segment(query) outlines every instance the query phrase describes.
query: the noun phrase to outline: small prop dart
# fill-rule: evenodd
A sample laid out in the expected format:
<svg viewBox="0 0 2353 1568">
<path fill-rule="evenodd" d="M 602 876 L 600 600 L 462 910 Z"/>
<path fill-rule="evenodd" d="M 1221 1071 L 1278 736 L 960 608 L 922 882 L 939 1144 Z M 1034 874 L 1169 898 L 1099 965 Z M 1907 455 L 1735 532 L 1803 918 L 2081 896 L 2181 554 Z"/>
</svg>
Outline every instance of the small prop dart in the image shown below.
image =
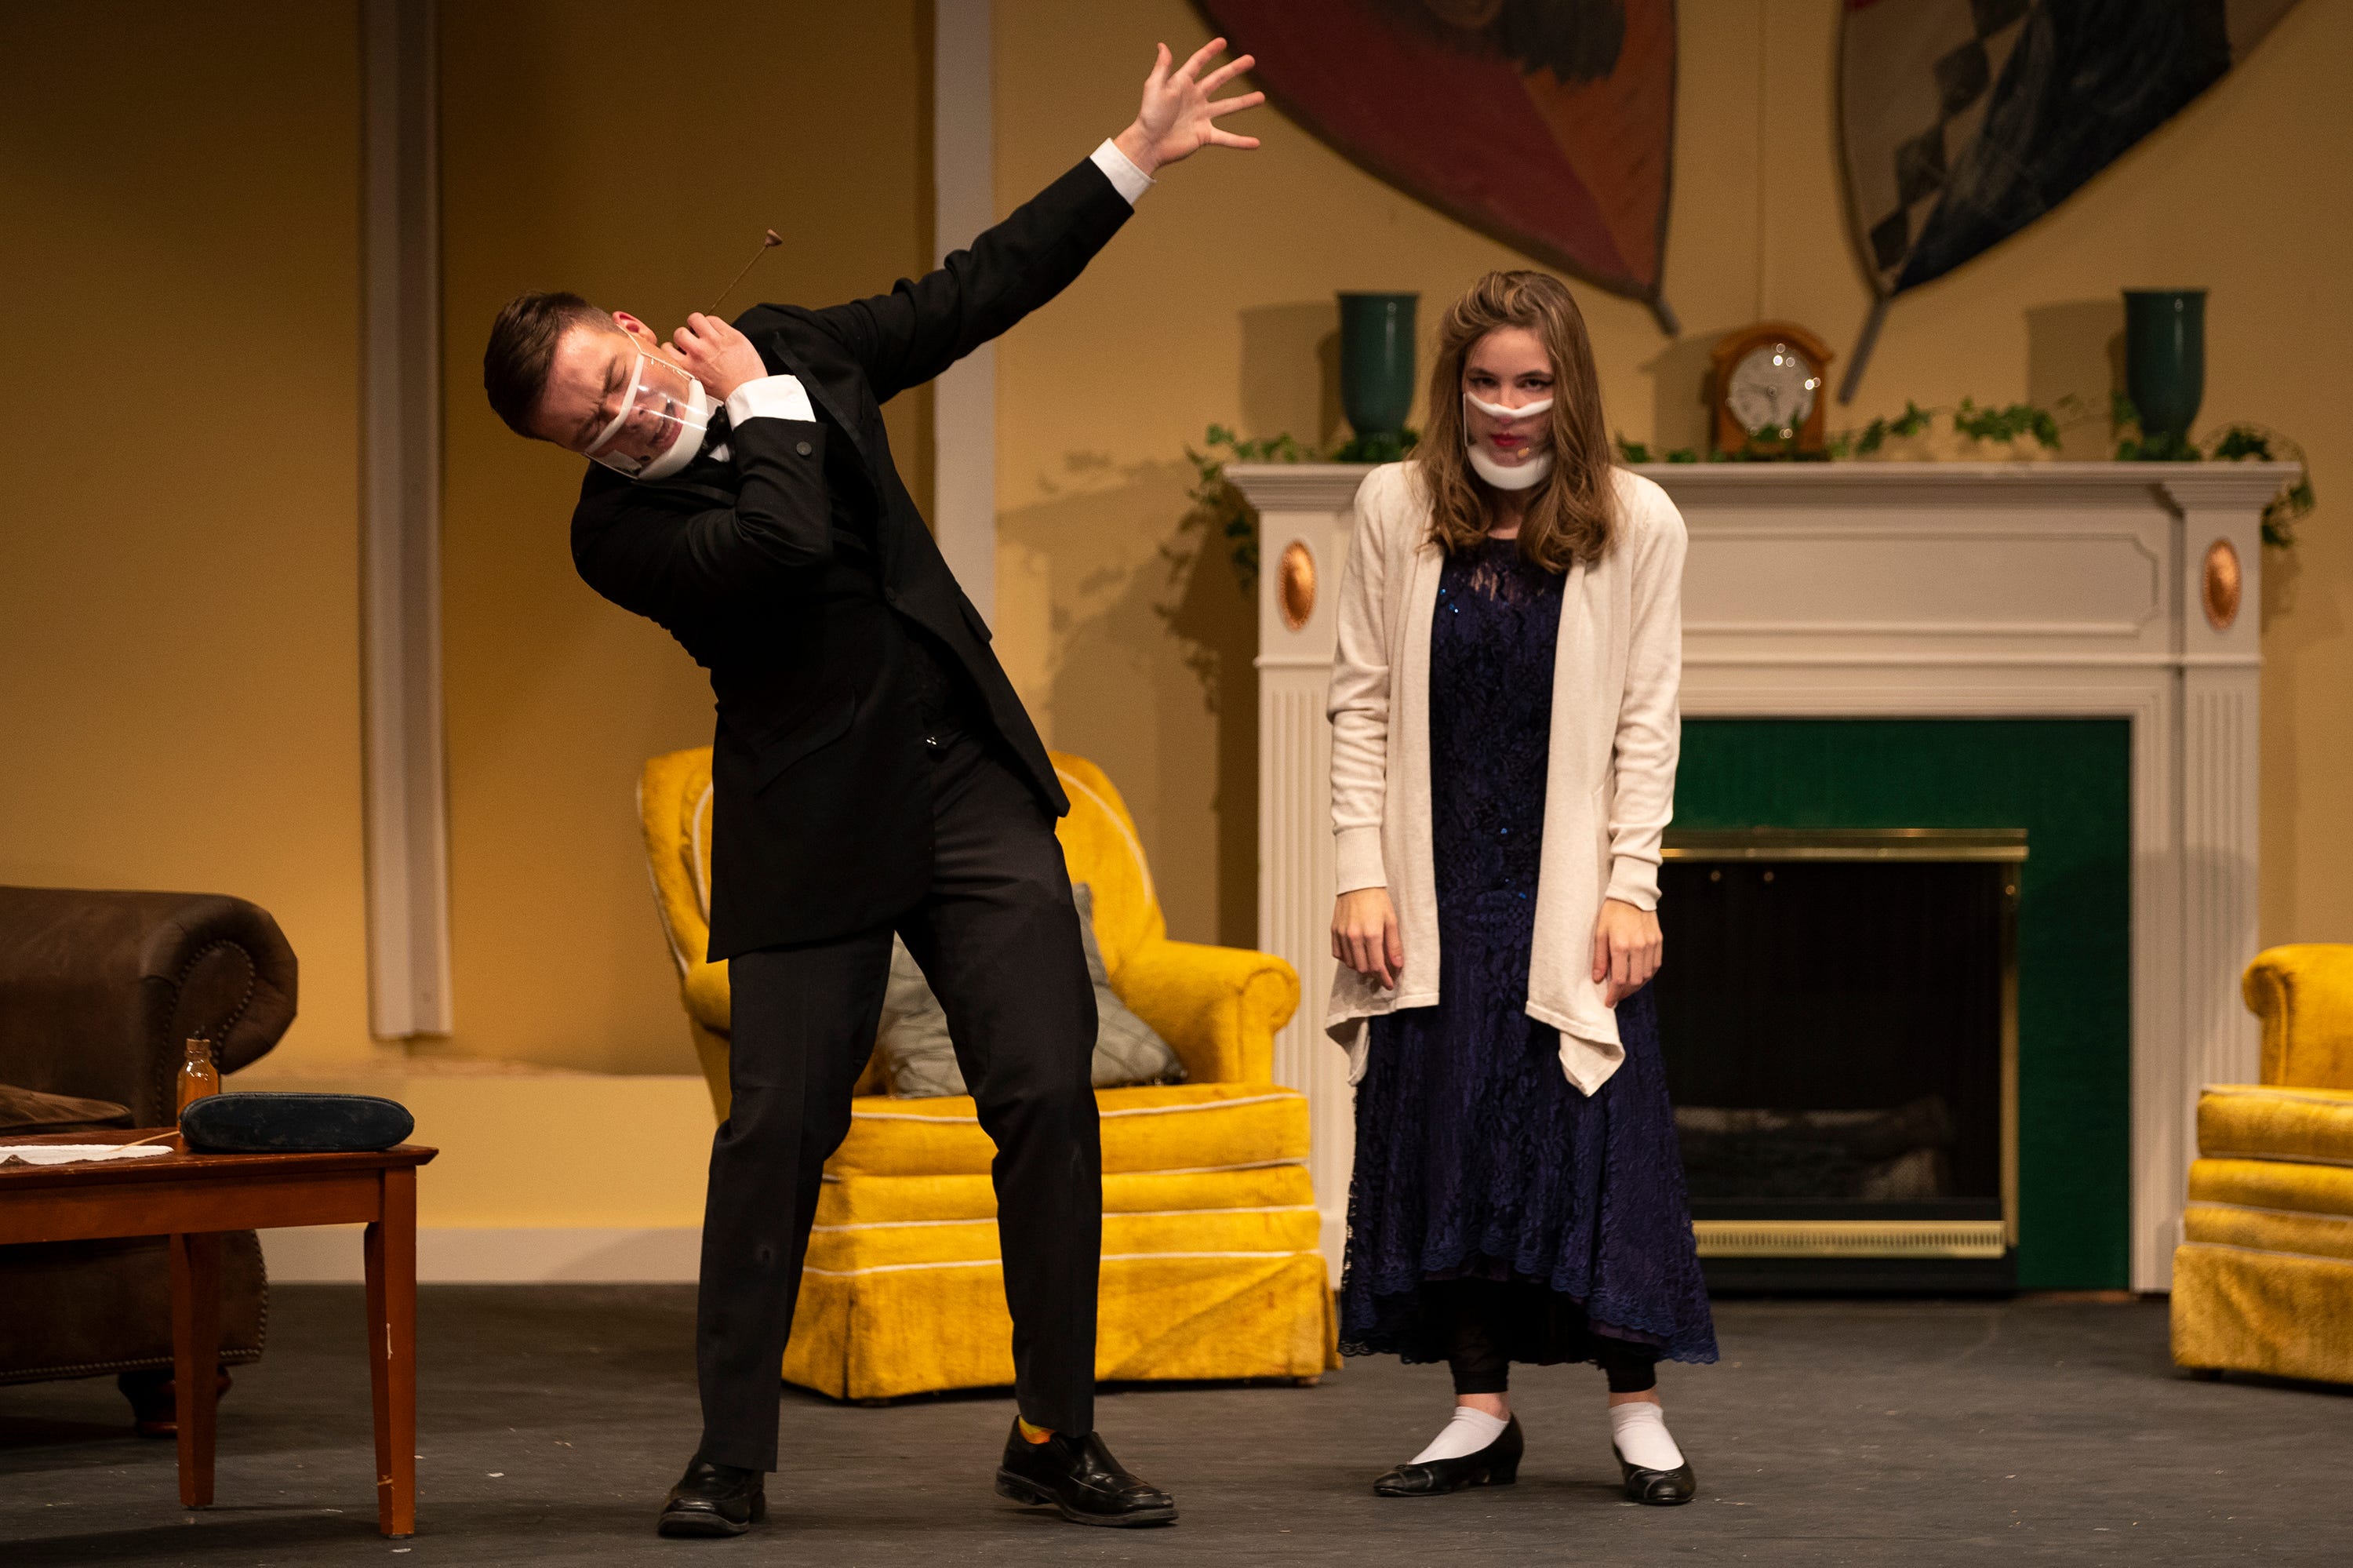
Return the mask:
<svg viewBox="0 0 2353 1568">
<path fill-rule="evenodd" d="M 706 314 L 717 315 L 720 307 L 762 257 L 770 249 L 782 244 L 781 237 L 772 228 L 765 230 L 765 237 L 759 248 L 731 281 Z"/>
</svg>

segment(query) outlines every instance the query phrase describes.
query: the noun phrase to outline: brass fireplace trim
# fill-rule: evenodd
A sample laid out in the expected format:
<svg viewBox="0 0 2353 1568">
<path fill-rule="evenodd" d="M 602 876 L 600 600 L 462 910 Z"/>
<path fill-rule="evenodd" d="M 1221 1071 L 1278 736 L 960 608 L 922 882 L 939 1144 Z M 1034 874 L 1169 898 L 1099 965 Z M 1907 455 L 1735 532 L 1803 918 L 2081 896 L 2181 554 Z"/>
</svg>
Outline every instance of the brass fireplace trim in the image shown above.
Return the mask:
<svg viewBox="0 0 2353 1568">
<path fill-rule="evenodd" d="M 1954 1222 L 1841 1221 L 1694 1221 L 1700 1254 L 1717 1256 L 1922 1256 L 1998 1257 L 2019 1243 L 2019 1061 L 2017 927 L 2020 882 L 2014 870 L 2004 882 L 1999 935 L 2001 1220 Z M 1950 862 L 2023 863 L 2029 856 L 2025 829 L 1810 829 L 1758 827 L 1729 830 L 1668 830 L 1662 848 L 1664 859 L 1697 862 Z"/>
<path fill-rule="evenodd" d="M 1664 836 L 1663 856 L 1671 860 L 1715 861 L 1811 861 L 2022 862 L 2029 857 L 2025 829 L 1799 829 L 1762 827 L 1727 830 L 1669 830 Z"/>
<path fill-rule="evenodd" d="M 1698 1254 L 1704 1257 L 1876 1257 L 2000 1258 L 2014 1242 L 2011 1224 L 2004 1220 L 1953 1221 L 1742 1221 L 1694 1220 Z"/>
</svg>

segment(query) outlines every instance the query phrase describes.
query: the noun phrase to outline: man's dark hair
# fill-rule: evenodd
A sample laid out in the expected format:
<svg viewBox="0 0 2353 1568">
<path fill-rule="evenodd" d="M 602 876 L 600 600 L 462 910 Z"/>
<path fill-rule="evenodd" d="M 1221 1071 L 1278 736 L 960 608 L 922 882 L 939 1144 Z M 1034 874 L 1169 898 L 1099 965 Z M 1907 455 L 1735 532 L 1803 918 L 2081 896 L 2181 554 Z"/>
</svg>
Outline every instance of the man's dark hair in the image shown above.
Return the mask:
<svg viewBox="0 0 2353 1568">
<path fill-rule="evenodd" d="M 562 337 L 575 325 L 611 328 L 612 317 L 576 294 L 565 291 L 536 291 L 517 295 L 501 309 L 493 325 L 483 357 L 483 383 L 491 405 L 510 429 L 525 437 L 537 437 L 528 421 L 543 393 L 554 350 Z"/>
</svg>

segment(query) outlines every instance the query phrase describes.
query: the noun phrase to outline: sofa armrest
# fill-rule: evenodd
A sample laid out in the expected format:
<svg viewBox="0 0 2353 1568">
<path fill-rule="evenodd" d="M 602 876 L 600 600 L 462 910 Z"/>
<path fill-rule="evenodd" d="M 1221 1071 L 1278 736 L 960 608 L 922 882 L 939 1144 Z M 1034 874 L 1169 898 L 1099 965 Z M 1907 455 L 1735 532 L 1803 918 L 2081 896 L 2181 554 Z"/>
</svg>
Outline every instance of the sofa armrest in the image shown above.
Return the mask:
<svg viewBox="0 0 2353 1568">
<path fill-rule="evenodd" d="M 2242 994 L 2247 1007 L 2263 1020 L 2261 1081 L 2266 1085 L 2353 1090 L 2353 944 L 2301 944 L 2272 948 L 2258 955 L 2242 975 Z"/>
<path fill-rule="evenodd" d="M 139 1126 L 168 1125 L 175 1105 L 174 1078 L 189 1035 L 210 1037 L 222 1072 L 235 1072 L 272 1049 L 296 1014 L 296 957 L 274 919 L 252 902 L 218 895 L 0 887 L 0 1079 L 44 1092 L 107 1099 L 129 1106 Z"/>
<path fill-rule="evenodd" d="M 1139 947 L 1114 976 L 1113 988 L 1120 999 L 1174 1046 L 1193 1082 L 1267 1082 L 1272 1077 L 1272 1035 L 1293 1016 L 1301 990 L 1295 972 L 1286 961 L 1263 952 L 1162 939 Z"/>
</svg>

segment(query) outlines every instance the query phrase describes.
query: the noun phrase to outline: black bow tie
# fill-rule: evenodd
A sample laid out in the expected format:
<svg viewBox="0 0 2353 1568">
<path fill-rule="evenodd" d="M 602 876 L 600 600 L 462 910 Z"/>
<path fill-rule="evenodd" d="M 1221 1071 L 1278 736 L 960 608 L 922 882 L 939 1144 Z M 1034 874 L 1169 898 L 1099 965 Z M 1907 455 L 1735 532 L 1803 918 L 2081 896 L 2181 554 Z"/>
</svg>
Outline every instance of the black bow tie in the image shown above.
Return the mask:
<svg viewBox="0 0 2353 1568">
<path fill-rule="evenodd" d="M 711 408 L 702 440 L 694 462 L 714 460 L 717 450 L 728 441 L 730 431 L 730 422 L 724 405 L 714 403 Z"/>
</svg>

